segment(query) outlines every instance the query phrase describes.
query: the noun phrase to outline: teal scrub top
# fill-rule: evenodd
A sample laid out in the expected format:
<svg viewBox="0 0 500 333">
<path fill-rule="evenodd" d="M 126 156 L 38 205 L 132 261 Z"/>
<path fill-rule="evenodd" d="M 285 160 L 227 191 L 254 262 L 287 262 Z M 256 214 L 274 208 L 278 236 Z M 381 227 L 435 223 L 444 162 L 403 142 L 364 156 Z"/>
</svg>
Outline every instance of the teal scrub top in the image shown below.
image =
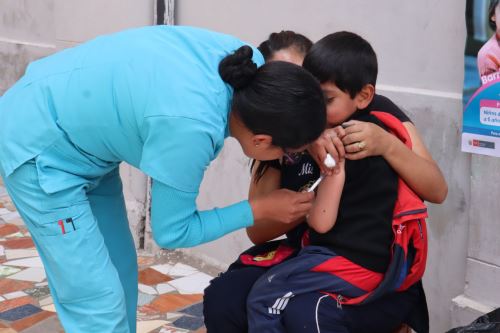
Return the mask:
<svg viewBox="0 0 500 333">
<path fill-rule="evenodd" d="M 7 176 L 25 162 L 36 157 L 58 140 L 64 137 L 85 153 L 106 162 L 126 162 L 138 168 L 170 189 L 187 193 L 197 193 L 205 170 L 221 149 L 228 134 L 228 115 L 233 91 L 229 85 L 223 82 L 218 73 L 219 61 L 245 43 L 232 36 L 192 27 L 170 26 L 151 26 L 103 36 L 31 63 L 22 78 L 0 98 L 0 163 Z M 254 47 L 253 61 L 259 66 L 265 62 L 262 56 Z M 247 202 L 244 208 L 248 217 L 249 206 Z M 237 226 L 252 224 L 247 221 Z"/>
</svg>

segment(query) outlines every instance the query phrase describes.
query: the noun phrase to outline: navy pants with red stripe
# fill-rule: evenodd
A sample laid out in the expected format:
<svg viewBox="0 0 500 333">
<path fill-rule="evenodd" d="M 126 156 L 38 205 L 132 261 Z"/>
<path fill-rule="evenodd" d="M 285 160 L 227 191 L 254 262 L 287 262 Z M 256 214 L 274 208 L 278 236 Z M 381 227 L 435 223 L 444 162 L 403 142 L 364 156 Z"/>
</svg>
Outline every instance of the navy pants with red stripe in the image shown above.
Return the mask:
<svg viewBox="0 0 500 333">
<path fill-rule="evenodd" d="M 391 293 L 378 300 L 363 305 L 338 307 L 336 300 L 317 291 L 309 292 L 290 298 L 280 318 L 280 325 L 291 333 L 305 332 L 342 333 L 359 333 L 363 332 L 384 333 L 393 332 L 415 309 L 421 296 L 421 285 L 412 287 L 403 293 Z M 255 283 L 266 274 L 268 278 L 270 269 L 261 267 L 232 265 L 229 270 L 213 280 L 210 285 L 205 291 L 204 304 L 204 310 L 205 322 L 208 333 L 241 333 L 248 332 L 247 297 Z"/>
<path fill-rule="evenodd" d="M 315 268 L 335 258 L 342 259 L 337 254 L 327 248 L 318 246 L 307 246 L 301 250 L 297 256 L 272 268 L 257 280 L 249 294 L 247 302 L 247 309 L 249 324 L 249 333 L 276 333 L 287 332 L 282 322 L 281 317 L 291 299 L 295 297 L 313 292 L 325 291 L 351 298 L 365 295 L 368 291 L 359 288 L 338 276 L 328 272 L 314 271 Z M 340 309 L 341 305 L 339 296 L 338 305 Z"/>
</svg>

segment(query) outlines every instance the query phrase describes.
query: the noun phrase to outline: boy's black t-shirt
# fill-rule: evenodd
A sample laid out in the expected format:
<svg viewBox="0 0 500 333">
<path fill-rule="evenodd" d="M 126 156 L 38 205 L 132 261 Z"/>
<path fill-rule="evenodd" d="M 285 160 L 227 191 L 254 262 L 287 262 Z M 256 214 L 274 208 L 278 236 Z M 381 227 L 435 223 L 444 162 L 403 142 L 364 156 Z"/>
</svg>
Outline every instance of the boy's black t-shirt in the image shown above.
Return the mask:
<svg viewBox="0 0 500 333">
<path fill-rule="evenodd" d="M 373 271 L 384 273 L 389 263 L 391 254 L 390 247 L 393 241 L 392 226 L 393 211 L 397 195 L 398 175 L 380 155 L 355 161 L 345 160 L 346 179 L 340 202 L 338 216 L 335 226 L 328 233 L 320 234 L 310 228 L 310 237 L 311 245 L 325 246 L 355 263 Z M 297 191 L 307 189 L 320 175 L 319 168 L 311 157 L 306 153 L 284 158 L 281 167 L 281 187 Z M 370 111 L 383 111 L 391 114 L 403 122 L 410 121 L 408 117 L 393 103 L 385 97 L 376 94 L 373 101 L 366 109 L 357 111 L 350 119 L 375 123 L 385 129 L 385 127 L 377 117 L 370 115 Z M 300 244 L 300 236 L 307 226 L 303 224 L 286 234 L 294 244 Z"/>
</svg>

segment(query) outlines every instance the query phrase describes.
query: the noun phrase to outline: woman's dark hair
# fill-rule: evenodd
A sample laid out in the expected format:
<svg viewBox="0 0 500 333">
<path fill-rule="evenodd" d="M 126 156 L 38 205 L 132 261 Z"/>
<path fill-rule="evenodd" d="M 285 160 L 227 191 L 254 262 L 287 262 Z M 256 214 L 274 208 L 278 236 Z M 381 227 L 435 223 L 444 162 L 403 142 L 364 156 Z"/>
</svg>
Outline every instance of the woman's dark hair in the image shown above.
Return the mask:
<svg viewBox="0 0 500 333">
<path fill-rule="evenodd" d="M 496 31 L 496 22 L 491 19 L 491 17 L 495 15 L 495 11 L 498 4 L 499 4 L 499 0 L 491 0 L 490 3 L 488 14 L 488 19 L 489 25 L 493 31 Z M 499 19 L 500 19 L 500 18 L 496 18 Z"/>
<path fill-rule="evenodd" d="M 290 63 L 277 61 L 268 63 L 259 68 L 252 61 L 253 50 L 248 46 L 242 46 L 232 54 L 225 57 L 219 64 L 219 72 L 222 79 L 234 88 L 233 100 L 231 109 L 252 133 L 271 135 L 274 145 L 286 149 L 299 148 L 313 141 L 320 136 L 326 125 L 326 109 L 323 94 L 318 81 L 308 72 L 301 67 Z"/>
<path fill-rule="evenodd" d="M 309 71 L 322 83 L 329 81 L 333 83 L 341 90 L 348 93 L 353 99 L 360 92 L 365 85 L 371 84 L 375 87 L 378 71 L 378 67 L 376 54 L 370 44 L 364 39 L 358 35 L 351 32 L 343 31 L 328 35 L 315 43 L 304 59 L 303 67 Z"/>
<path fill-rule="evenodd" d="M 265 60 L 268 61 L 275 55 L 275 53 L 282 50 L 291 49 L 300 54 L 305 56 L 313 44 L 311 40 L 305 36 L 296 32 L 287 30 L 283 30 L 280 32 L 275 32 L 270 34 L 267 40 L 263 41 L 259 46 L 258 49 L 263 55 Z M 256 183 L 264 174 L 271 164 L 275 165 L 275 161 L 260 161 L 254 174 L 254 179 Z M 254 167 L 256 162 L 254 159 L 251 164 L 251 171 Z"/>
<path fill-rule="evenodd" d="M 292 48 L 304 55 L 308 52 L 312 45 L 312 42 L 308 38 L 301 34 L 296 33 L 292 31 L 284 31 L 271 33 L 268 39 L 260 44 L 258 48 L 264 57 L 267 62 L 276 52 L 285 49 Z"/>
</svg>

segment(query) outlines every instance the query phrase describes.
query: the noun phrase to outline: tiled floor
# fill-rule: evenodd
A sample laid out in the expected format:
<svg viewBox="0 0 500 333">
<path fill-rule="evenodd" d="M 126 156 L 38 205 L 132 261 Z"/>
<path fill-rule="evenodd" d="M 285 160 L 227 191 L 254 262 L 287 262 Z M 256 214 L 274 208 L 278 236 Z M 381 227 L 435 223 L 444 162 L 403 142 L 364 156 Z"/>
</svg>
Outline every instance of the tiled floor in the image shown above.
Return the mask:
<svg viewBox="0 0 500 333">
<path fill-rule="evenodd" d="M 58 320 L 48 286 L 42 264 L 28 233 L 0 181 L 0 333 L 55 333 L 64 332 Z M 217 271 L 199 263 L 187 265 L 186 258 L 177 252 L 166 253 L 155 257 L 140 255 L 138 261 L 139 267 L 138 333 L 204 332 L 201 300 L 203 291 L 212 277 Z"/>
</svg>

